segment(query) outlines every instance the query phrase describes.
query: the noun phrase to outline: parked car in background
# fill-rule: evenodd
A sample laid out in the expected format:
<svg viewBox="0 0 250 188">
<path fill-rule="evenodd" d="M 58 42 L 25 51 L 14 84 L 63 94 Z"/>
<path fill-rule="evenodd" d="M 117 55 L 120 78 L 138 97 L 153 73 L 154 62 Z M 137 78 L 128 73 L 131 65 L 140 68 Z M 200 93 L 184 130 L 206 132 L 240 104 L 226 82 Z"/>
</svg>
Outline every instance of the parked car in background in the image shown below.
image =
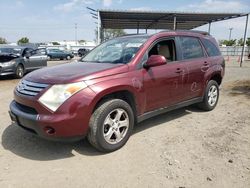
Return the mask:
<svg viewBox="0 0 250 188">
<path fill-rule="evenodd" d="M 1 46 L 0 49 L 0 76 L 5 75 L 14 75 L 18 78 L 22 78 L 26 72 L 29 72 L 47 66 L 47 57 L 45 51 L 42 49 L 35 49 L 27 47 L 17 46 Z"/>
<path fill-rule="evenodd" d="M 66 50 L 54 49 L 47 49 L 47 54 L 48 60 L 55 59 L 65 60 L 63 59 L 69 60 L 73 58 L 75 56 L 71 53 L 73 52 L 64 51 Z"/>
<path fill-rule="evenodd" d="M 197 104 L 202 109 L 206 111 L 212 110 L 216 107 L 219 97 L 219 88 L 225 71 L 225 61 L 214 38 L 207 34 L 188 31 L 168 31 L 150 35 L 135 35 L 116 38 L 103 43 L 90 52 L 78 62 L 71 64 L 65 64 L 43 69 L 27 75 L 14 90 L 14 99 L 10 105 L 10 117 L 19 126 L 41 137 L 54 140 L 78 140 L 86 136 L 91 144 L 100 151 L 109 152 L 119 149 L 126 143 L 131 134 L 135 123 L 168 111 L 193 104 Z M 26 85 L 30 89 L 25 89 Z"/>
<path fill-rule="evenodd" d="M 78 56 L 82 57 L 86 55 L 90 50 L 85 48 L 80 48 L 78 51 Z"/>
</svg>

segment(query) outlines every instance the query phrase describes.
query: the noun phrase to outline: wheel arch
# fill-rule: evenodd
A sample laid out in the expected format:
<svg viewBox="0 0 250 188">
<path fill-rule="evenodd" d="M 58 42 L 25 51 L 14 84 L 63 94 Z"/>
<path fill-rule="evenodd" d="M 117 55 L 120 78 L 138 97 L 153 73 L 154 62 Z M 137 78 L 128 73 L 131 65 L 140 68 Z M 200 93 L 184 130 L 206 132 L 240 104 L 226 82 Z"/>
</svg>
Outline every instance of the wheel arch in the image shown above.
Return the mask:
<svg viewBox="0 0 250 188">
<path fill-rule="evenodd" d="M 93 113 L 98 106 L 99 106 L 105 101 L 112 99 L 119 99 L 123 100 L 128 103 L 131 107 L 133 111 L 136 120 L 138 110 L 137 103 L 138 104 L 135 96 L 136 96 L 134 92 L 129 88 L 119 87 L 120 88 L 115 88 L 104 90 L 97 95 L 94 101 L 94 102 L 91 114 L 92 113 Z"/>
</svg>

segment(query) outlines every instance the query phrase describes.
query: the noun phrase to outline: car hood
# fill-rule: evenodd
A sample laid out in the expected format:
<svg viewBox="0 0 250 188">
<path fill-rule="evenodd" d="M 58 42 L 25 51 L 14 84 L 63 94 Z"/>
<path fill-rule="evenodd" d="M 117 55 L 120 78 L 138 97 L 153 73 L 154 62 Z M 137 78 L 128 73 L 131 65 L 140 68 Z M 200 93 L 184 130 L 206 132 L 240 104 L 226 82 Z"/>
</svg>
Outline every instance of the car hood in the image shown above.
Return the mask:
<svg viewBox="0 0 250 188">
<path fill-rule="evenodd" d="M 8 62 L 19 57 L 18 55 L 14 54 L 4 53 L 0 53 L 0 63 Z"/>
<path fill-rule="evenodd" d="M 51 84 L 62 84 L 75 82 L 94 79 L 97 78 L 108 76 L 121 73 L 128 71 L 128 67 L 127 65 L 119 64 L 97 63 L 77 62 L 67 64 L 59 65 L 51 67 L 43 68 L 36 71 L 34 71 L 26 75 L 24 79 L 33 82 Z"/>
</svg>

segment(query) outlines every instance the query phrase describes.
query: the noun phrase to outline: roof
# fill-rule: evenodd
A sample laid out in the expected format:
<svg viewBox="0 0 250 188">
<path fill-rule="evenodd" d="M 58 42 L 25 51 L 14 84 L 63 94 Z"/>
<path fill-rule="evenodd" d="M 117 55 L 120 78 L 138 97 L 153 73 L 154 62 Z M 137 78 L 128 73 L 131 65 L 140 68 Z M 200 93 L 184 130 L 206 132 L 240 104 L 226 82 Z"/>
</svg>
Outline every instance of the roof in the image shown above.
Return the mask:
<svg viewBox="0 0 250 188">
<path fill-rule="evenodd" d="M 177 29 L 182 29 L 187 30 L 195 28 L 206 24 L 218 21 L 227 20 L 233 18 L 241 17 L 247 15 L 247 13 L 214 13 L 192 12 L 180 12 L 146 11 L 110 10 L 99 10 L 100 17 L 101 23 L 102 28 L 119 29 L 138 29 L 136 28 L 143 29 L 173 29 L 174 17 L 176 17 Z"/>
</svg>

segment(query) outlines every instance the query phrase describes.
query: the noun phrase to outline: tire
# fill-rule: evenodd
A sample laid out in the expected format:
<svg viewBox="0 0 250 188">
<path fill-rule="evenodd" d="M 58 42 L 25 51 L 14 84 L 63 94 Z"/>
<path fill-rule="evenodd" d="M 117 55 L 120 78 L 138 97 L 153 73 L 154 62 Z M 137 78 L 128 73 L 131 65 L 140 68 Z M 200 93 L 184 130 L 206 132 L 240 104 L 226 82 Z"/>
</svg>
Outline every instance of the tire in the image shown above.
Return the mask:
<svg viewBox="0 0 250 188">
<path fill-rule="evenodd" d="M 47 56 L 47 60 L 50 61 L 52 59 L 51 56 Z"/>
<path fill-rule="evenodd" d="M 213 80 L 210 80 L 207 85 L 203 99 L 203 102 L 198 105 L 199 107 L 200 108 L 206 111 L 210 111 L 214 109 L 216 106 L 218 102 L 219 96 L 219 87 L 217 82 Z"/>
<path fill-rule="evenodd" d="M 23 66 L 19 64 L 16 69 L 15 73 L 15 77 L 19 79 L 23 77 L 24 75 L 24 71 L 25 73 L 24 68 Z"/>
<path fill-rule="evenodd" d="M 87 136 L 89 142 L 93 146 L 98 150 L 104 152 L 111 152 L 117 150 L 125 145 L 130 136 L 133 129 L 134 123 L 134 114 L 132 109 L 128 103 L 122 100 L 118 99 L 113 99 L 104 102 L 95 110 L 90 119 L 89 128 L 90 128 L 89 132 Z"/>
<path fill-rule="evenodd" d="M 72 59 L 70 58 L 72 57 L 68 55 L 66 58 L 68 60 Z"/>
</svg>

